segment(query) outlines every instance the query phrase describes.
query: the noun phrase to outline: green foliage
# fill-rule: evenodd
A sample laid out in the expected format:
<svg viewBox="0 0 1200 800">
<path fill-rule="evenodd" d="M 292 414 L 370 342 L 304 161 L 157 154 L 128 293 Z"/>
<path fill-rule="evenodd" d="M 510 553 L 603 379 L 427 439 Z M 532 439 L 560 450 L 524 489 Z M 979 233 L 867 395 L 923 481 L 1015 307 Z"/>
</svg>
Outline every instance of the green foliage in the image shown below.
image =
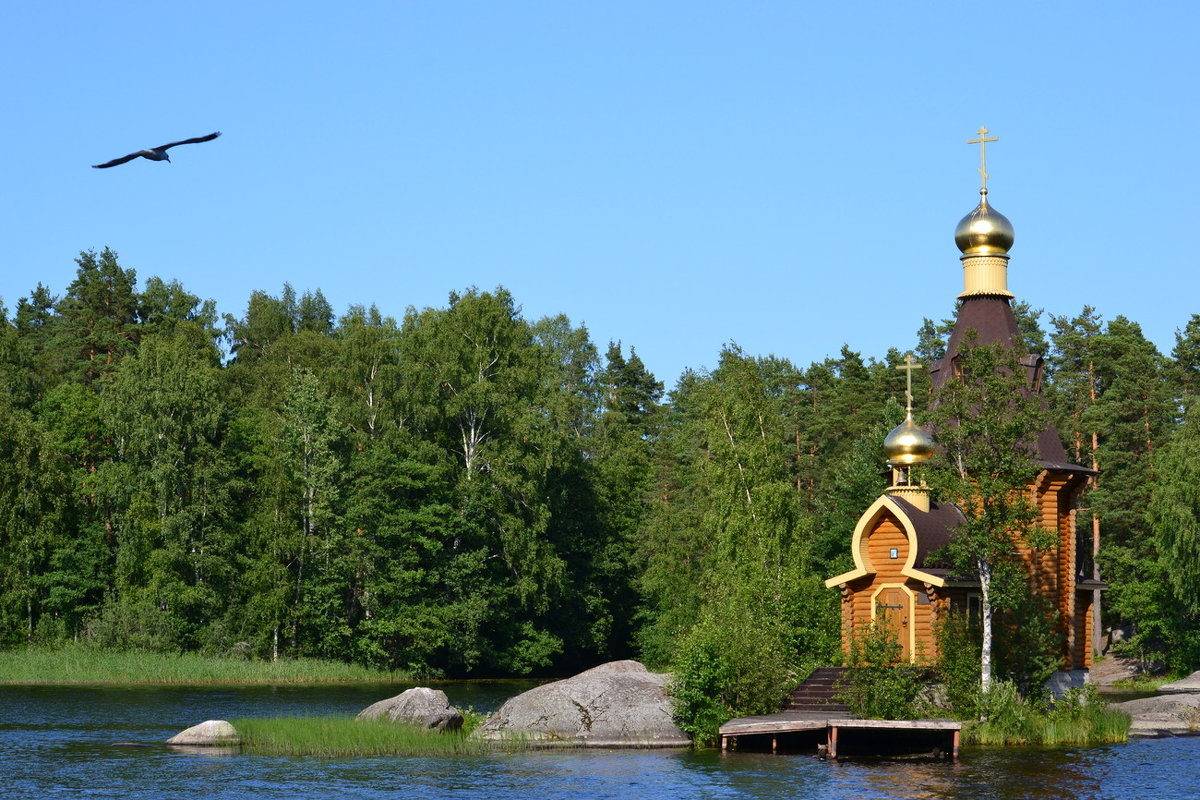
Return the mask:
<svg viewBox="0 0 1200 800">
<path fill-rule="evenodd" d="M 1130 721 L 1127 715 L 1107 708 L 1105 703 L 1092 687 L 1071 690 L 1044 710 L 1022 696 L 1014 683 L 999 680 L 981 700 L 981 719 L 967 724 L 963 730 L 963 744 L 994 745 L 1092 745 L 1122 742 L 1126 740 Z"/>
<path fill-rule="evenodd" d="M 676 712 L 682 727 L 703 743 L 714 739 L 718 725 L 731 716 L 774 711 L 802 671 L 834 655 L 837 641 L 837 597 L 825 590 L 812 564 L 812 524 L 795 490 L 795 431 L 791 413 L 796 371 L 778 359 L 753 359 L 731 346 L 724 351 L 718 369 L 706 376 L 688 376 L 672 397 L 678 418 L 670 422 L 673 432 L 659 469 L 662 492 L 649 516 L 641 553 L 646 560 L 642 586 L 651 605 L 647 615 L 654 620 L 643 640 L 669 660 L 676 675 Z M 681 514 L 674 508 L 680 498 L 687 498 L 691 507 Z"/>
<path fill-rule="evenodd" d="M 704 617 L 691 631 L 682 644 L 673 666 L 674 677 L 670 690 L 673 700 L 673 714 L 679 727 L 701 747 L 716 742 L 719 726 L 733 717 L 777 712 L 788 691 L 798 683 L 799 665 L 794 651 L 789 647 L 787 634 L 779 623 L 744 601 L 748 599 L 743 597 L 708 607 Z"/>
<path fill-rule="evenodd" d="M 980 688 L 980 659 L 981 633 L 977 624 L 972 624 L 966 613 L 954 613 L 941 619 L 934 629 L 939 655 L 936 667 L 936 674 L 947 710 L 956 717 L 964 719 L 978 718 L 979 714 Z"/>
<path fill-rule="evenodd" d="M 1059 615 L 1049 598 L 1031 592 L 1026 583 L 1023 594 L 997 613 L 995 634 L 996 650 L 996 667 L 999 677 L 1014 683 L 1025 693 L 1037 693 L 1049 678 L 1062 667 L 1063 637 L 1059 623 Z"/>
<path fill-rule="evenodd" d="M 701 621 L 740 619 L 770 675 L 749 662 L 705 668 L 738 707 L 755 705 L 737 682 L 750 675 L 772 687 L 838 651 L 838 601 L 820 580 L 844 570 L 852 524 L 880 488 L 878 442 L 896 421 L 905 382 L 894 350 L 877 362 L 849 348 L 804 367 L 726 347 L 712 371 L 684 373 L 668 399 L 633 348 L 616 343 L 598 354 L 585 329 L 560 316 L 529 322 L 506 290 L 453 293 L 445 307 L 409 311 L 400 324 L 373 307 L 351 306 L 340 319 L 320 291 L 252 292 L 240 317 L 225 315 L 178 283 L 151 276 L 139 291 L 136 276 L 108 250 L 80 253 L 73 278 L 60 297 L 41 284 L 0 316 L 0 640 L 6 646 L 76 642 L 165 653 L 241 653 L 266 660 L 317 656 L 432 675 L 563 672 L 631 654 L 664 668 L 719 634 Z M 1054 317 L 1054 348 L 1046 373 L 1053 409 L 1073 455 L 1104 470 L 1088 510 L 1104 523 L 1103 575 L 1113 587 L 1108 617 L 1136 624 L 1132 647 L 1178 667 L 1198 663 L 1200 638 L 1186 572 L 1169 566 L 1188 561 L 1187 476 L 1163 447 L 1176 429 L 1186 444 L 1183 404 L 1194 393 L 1198 324 L 1188 321 L 1168 362 L 1122 317 L 1105 325 L 1087 308 L 1078 325 Z M 943 349 L 947 325 L 925 324 L 916 350 L 928 364 Z M 1020 593 L 997 561 L 994 600 L 1017 607 Z M 1036 342 L 1038 312 L 1015 307 L 1023 336 Z M 1000 672 L 1032 683 L 1034 670 L 1000 662 Z M 1155 517 L 1142 517 L 1153 486 Z M 918 395 L 929 388 L 924 373 L 914 376 Z"/>
<path fill-rule="evenodd" d="M 965 517 L 944 552 L 959 574 L 979 576 L 981 591 L 981 687 L 986 694 L 992 679 L 993 609 L 1015 609 L 1028 592 L 1027 579 L 1018 557 L 1020 539 L 1035 550 L 1045 545 L 1045 536 L 1034 527 L 1038 514 L 1024 489 L 1037 473 L 1033 450 L 1037 435 L 1046 427 L 1046 416 L 1039 399 L 1028 384 L 1025 369 L 1014 350 L 999 344 L 975 346 L 968 342 L 960 352 L 955 374 L 935 392 L 931 414 L 940 449 L 928 472 L 929 482 L 939 499 L 958 505 Z"/>
<path fill-rule="evenodd" d="M 918 669 L 902 662 L 903 650 L 893 631 L 888 626 L 873 621 L 871 625 L 858 632 L 851 638 L 847 678 L 838 696 L 855 714 L 867 719 L 913 719 L 922 715 L 917 700 L 922 687 L 922 681 Z"/>
</svg>

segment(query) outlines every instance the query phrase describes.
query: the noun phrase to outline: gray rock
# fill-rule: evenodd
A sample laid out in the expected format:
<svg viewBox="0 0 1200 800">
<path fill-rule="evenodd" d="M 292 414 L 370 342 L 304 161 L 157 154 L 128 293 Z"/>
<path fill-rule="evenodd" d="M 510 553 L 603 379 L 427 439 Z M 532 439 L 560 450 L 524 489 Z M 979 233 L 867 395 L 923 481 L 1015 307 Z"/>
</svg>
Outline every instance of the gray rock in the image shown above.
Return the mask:
<svg viewBox="0 0 1200 800">
<path fill-rule="evenodd" d="M 650 672 L 637 661 L 618 661 L 602 665 L 570 678 L 543 685 L 510 699 L 476 731 L 475 735 L 492 740 L 519 738 L 542 744 L 600 747 L 687 747 L 691 740 L 673 722 L 666 687 L 669 676 Z"/>
<path fill-rule="evenodd" d="M 1142 698 L 1113 704 L 1110 708 L 1129 714 L 1131 718 L 1130 737 L 1155 737 L 1200 735 L 1200 694 L 1194 693 Z"/>
<path fill-rule="evenodd" d="M 374 703 L 358 714 L 358 719 L 376 719 L 385 718 L 390 721 L 411 724 L 427 729 L 439 731 L 461 729 L 463 722 L 463 715 L 458 709 L 451 706 L 446 694 L 442 691 L 424 687 L 415 687 L 391 698 Z"/>
<path fill-rule="evenodd" d="M 1200 692 L 1200 671 L 1198 671 L 1180 680 L 1160 686 L 1157 691 L 1164 694 Z"/>
<path fill-rule="evenodd" d="M 166 740 L 166 744 L 175 745 L 204 746 L 206 747 L 239 745 L 241 741 L 240 736 L 236 730 L 229 722 L 222 720 L 208 720 L 185 730 Z"/>
</svg>

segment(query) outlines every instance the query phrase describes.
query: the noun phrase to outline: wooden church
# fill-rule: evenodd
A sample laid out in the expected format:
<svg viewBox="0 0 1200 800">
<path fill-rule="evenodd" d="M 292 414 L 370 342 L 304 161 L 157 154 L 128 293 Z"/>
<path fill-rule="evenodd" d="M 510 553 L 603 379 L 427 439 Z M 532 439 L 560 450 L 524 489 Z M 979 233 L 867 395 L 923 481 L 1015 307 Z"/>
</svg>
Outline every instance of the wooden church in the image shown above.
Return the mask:
<svg viewBox="0 0 1200 800">
<path fill-rule="evenodd" d="M 851 639 L 874 621 L 880 621 L 896 635 L 906 660 L 916 663 L 936 660 L 938 653 L 934 631 L 938 620 L 953 612 L 977 613 L 981 597 L 978 576 L 956 575 L 931 557 L 950 540 L 963 517 L 957 507 L 932 501 L 927 489 L 912 477 L 912 466 L 932 457 L 935 445 L 931 436 L 913 423 L 910 392 L 907 419 L 884 440 L 892 484 L 861 516 L 852 535 L 853 570 L 826 580 L 826 586 L 842 591 L 842 647 L 848 651 Z M 1057 431 L 1050 427 L 1037 437 L 1035 457 L 1042 469 L 1026 489 L 1040 514 L 1040 526 L 1057 534 L 1057 545 L 1035 559 L 1028 548 L 1021 549 L 1033 588 L 1055 603 L 1063 643 L 1061 670 L 1052 683 L 1059 689 L 1083 683 L 1091 666 L 1093 601 L 1103 584 L 1091 578 L 1092 538 L 1080 539 L 1075 526 L 1076 496 L 1093 471 L 1069 462 Z M 983 146 L 989 141 L 983 128 L 980 137 L 983 184 L 979 205 L 959 222 L 954 236 L 964 270 L 964 290 L 957 298 L 962 302 L 943 359 L 930 369 L 934 388 L 954 379 L 955 364 L 971 330 L 976 344 L 1002 343 L 1013 347 L 1020 341 L 1007 287 L 1007 269 L 1014 233 L 1010 221 L 988 204 Z M 1029 390 L 1040 395 L 1043 360 L 1038 354 L 1023 358 Z"/>
</svg>

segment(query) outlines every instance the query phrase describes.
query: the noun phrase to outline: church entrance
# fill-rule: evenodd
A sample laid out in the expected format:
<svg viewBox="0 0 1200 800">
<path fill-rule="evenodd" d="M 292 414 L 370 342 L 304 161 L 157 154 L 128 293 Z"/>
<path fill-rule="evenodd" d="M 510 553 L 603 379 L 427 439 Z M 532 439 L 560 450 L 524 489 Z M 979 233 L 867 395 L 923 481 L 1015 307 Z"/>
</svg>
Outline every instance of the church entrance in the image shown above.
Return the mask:
<svg viewBox="0 0 1200 800">
<path fill-rule="evenodd" d="M 910 642 L 911 597 L 902 587 L 888 587 L 881 590 L 876 598 L 875 615 L 876 622 L 891 632 L 901 649 L 901 661 L 906 662 L 911 661 Z"/>
</svg>

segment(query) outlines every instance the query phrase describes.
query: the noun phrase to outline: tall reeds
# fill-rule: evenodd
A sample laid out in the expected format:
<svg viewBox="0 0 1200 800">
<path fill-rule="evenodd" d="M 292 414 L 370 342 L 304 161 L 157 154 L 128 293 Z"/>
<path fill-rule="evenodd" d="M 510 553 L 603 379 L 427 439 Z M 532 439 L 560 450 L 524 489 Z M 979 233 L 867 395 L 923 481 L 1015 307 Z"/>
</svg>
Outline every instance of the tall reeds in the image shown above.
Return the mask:
<svg viewBox="0 0 1200 800">
<path fill-rule="evenodd" d="M 1126 742 L 1130 722 L 1129 716 L 1109 708 L 1093 689 L 1071 691 L 1047 708 L 1039 708 L 1019 695 L 1013 683 L 997 682 L 981 702 L 984 719 L 967 723 L 963 729 L 963 743 L 979 745 L 1090 745 Z"/>
</svg>

